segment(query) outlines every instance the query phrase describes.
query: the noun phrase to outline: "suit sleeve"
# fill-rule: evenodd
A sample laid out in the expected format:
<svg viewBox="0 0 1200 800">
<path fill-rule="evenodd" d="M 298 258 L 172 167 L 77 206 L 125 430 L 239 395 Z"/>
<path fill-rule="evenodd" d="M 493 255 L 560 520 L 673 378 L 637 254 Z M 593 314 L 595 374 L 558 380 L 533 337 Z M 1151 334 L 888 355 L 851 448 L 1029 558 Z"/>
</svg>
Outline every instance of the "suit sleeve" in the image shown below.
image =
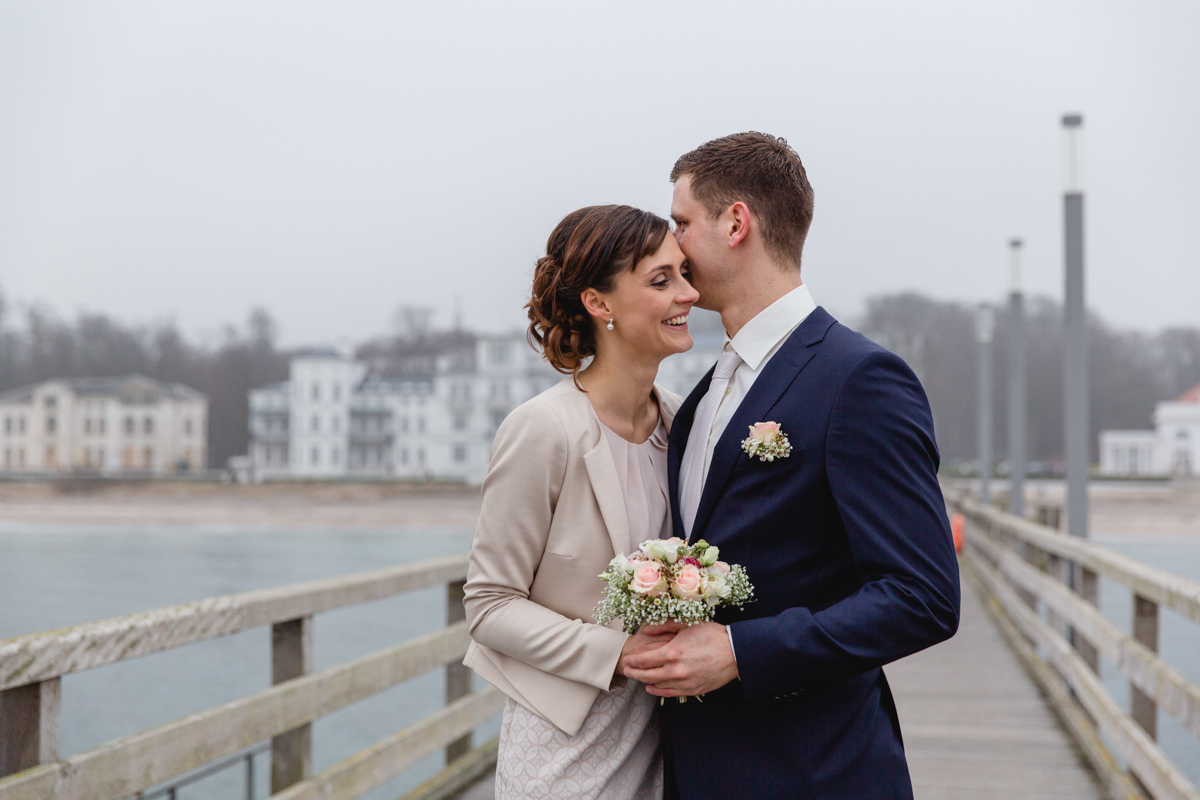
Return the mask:
<svg viewBox="0 0 1200 800">
<path fill-rule="evenodd" d="M 464 603 L 472 638 L 480 644 L 549 673 L 607 691 L 612 685 L 615 667 L 627 636 L 620 631 L 568 618 L 529 599 L 529 592 L 542 559 L 565 475 L 569 450 L 566 432 L 554 409 L 535 401 L 519 407 L 500 425 L 483 488 L 482 505 L 471 553 Z"/>
<path fill-rule="evenodd" d="M 826 470 L 830 488 L 862 586 L 844 599 L 820 610 L 795 607 L 771 617 L 732 623 L 731 630 L 746 698 L 764 700 L 876 668 L 947 639 L 957 630 L 960 599 L 958 567 L 937 474 L 939 460 L 928 402 L 917 378 L 902 360 L 884 350 L 865 355 L 850 371 L 833 406 L 826 444 Z"/>
</svg>

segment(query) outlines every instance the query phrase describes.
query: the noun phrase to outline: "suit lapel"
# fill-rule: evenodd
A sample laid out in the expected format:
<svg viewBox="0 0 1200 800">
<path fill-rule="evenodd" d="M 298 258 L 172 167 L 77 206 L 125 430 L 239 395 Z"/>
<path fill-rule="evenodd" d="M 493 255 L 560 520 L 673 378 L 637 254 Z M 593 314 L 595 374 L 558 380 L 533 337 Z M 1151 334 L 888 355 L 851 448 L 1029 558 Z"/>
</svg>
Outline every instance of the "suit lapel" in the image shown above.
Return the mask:
<svg viewBox="0 0 1200 800">
<path fill-rule="evenodd" d="M 699 403 L 707 392 L 715 366 L 714 364 L 677 410 L 669 436 L 668 465 L 669 504 L 671 509 L 674 535 L 682 537 L 683 528 L 680 507 L 679 476 L 683 456 L 694 420 L 694 416 Z"/>
<path fill-rule="evenodd" d="M 823 308 L 818 307 L 803 321 L 768 362 L 731 418 L 716 445 L 704 485 L 693 529 L 693 535 L 699 532 L 715 504 L 737 460 L 742 457 L 741 442 L 747 437 L 750 426 L 759 421 L 767 421 L 770 411 L 816 353 L 811 347 L 820 342 L 828 329 L 835 321 Z"/>
</svg>

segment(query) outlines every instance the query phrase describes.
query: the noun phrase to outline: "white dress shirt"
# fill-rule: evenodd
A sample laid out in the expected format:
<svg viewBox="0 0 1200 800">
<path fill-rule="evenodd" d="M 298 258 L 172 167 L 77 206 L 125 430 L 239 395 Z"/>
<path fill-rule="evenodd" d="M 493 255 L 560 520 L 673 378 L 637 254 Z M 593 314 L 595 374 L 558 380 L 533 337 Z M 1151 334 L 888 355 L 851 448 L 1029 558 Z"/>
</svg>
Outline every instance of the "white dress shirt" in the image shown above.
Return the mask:
<svg viewBox="0 0 1200 800">
<path fill-rule="evenodd" d="M 680 475 L 688 475 L 693 459 L 704 457 L 702 476 L 706 482 L 715 447 L 732 417 L 766 365 L 790 335 L 816 307 L 807 286 L 801 285 L 777 300 L 746 323 L 732 339 L 726 338 L 725 347 L 731 347 L 742 360 L 732 377 L 716 412 L 711 429 L 706 431 L 694 426 L 690 431 L 680 467 Z"/>
<path fill-rule="evenodd" d="M 680 467 L 680 475 L 688 475 L 694 458 L 704 457 L 702 477 L 706 481 L 715 448 L 729 422 L 766 365 L 786 340 L 816 307 L 807 286 L 802 284 L 767 307 L 745 324 L 732 339 L 726 338 L 724 347 L 733 349 L 743 361 L 736 369 L 721 400 L 709 430 L 700 430 L 700 426 L 693 426 L 690 431 Z M 727 627 L 728 640 L 736 662 L 736 654 L 731 629 Z"/>
</svg>

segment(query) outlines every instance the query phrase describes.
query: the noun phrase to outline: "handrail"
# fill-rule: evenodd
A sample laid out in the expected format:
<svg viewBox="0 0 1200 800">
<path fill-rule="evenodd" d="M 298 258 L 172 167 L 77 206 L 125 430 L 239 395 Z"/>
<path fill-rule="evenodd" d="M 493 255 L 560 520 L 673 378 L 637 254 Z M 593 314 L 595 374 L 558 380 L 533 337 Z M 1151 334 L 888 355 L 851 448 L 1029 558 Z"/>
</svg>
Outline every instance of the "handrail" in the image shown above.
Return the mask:
<svg viewBox="0 0 1200 800">
<path fill-rule="evenodd" d="M 1107 548 L 1004 513 L 964 494 L 950 498 L 947 505 L 964 516 L 965 564 L 999 610 L 1002 631 L 1009 625 L 1038 649 L 1017 642 L 1014 647 L 1042 684 L 1053 674 L 1060 683 L 1044 687 L 1073 732 L 1082 738 L 1085 752 L 1116 796 L 1200 800 L 1200 793 L 1157 746 L 1157 708 L 1161 707 L 1200 740 L 1200 689 L 1157 656 L 1159 605 L 1170 607 L 1189 619 L 1200 623 L 1200 584 L 1122 555 Z M 1097 576 L 1103 574 L 1131 588 L 1134 599 L 1133 635 L 1122 631 L 1097 610 Z M 1097 679 L 1097 654 L 1103 655 L 1128 677 L 1131 689 L 1131 708 L 1128 713 L 1118 707 Z M 1129 773 L 1118 767 L 1098 735 L 1076 730 L 1078 719 L 1089 719 L 1128 764 Z M 1136 786 L 1127 779 L 1130 772 L 1137 780 Z M 1058 689 L 1065 683 L 1071 693 Z"/>
<path fill-rule="evenodd" d="M 363 603 L 465 578 L 468 556 L 461 554 L 337 577 L 206 599 L 184 604 L 0 640 L 0 690 L 46 680 L 266 625 L 300 618 L 354 604 Z"/>
<path fill-rule="evenodd" d="M 472 693 L 469 673 L 460 662 L 470 642 L 462 601 L 468 556 L 463 554 L 335 578 L 222 597 L 0 641 L 0 674 L 8 679 L 0 688 L 0 800 L 50 797 L 83 800 L 119 800 L 191 772 L 269 739 L 271 743 L 271 792 L 280 797 L 353 798 L 371 790 L 438 749 L 445 748 L 448 764 L 458 765 L 464 756 L 478 770 L 479 755 L 470 753 L 472 730 L 500 710 L 504 696 L 492 688 Z M 264 625 L 272 625 L 272 688 L 63 758 L 57 754 L 62 675 Z M 446 628 L 319 672 L 312 672 L 312 614 L 382 598 L 438 584 L 446 585 Z M 317 719 L 438 667 L 446 668 L 446 708 L 313 777 L 311 767 L 311 723 Z"/>
</svg>

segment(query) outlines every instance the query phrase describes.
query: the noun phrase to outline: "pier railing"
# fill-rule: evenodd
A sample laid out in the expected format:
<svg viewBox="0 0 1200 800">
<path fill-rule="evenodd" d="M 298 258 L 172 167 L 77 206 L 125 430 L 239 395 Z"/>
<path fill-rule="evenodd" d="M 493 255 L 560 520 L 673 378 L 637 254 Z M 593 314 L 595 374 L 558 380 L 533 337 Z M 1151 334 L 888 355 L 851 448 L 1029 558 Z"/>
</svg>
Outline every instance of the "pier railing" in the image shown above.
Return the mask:
<svg viewBox="0 0 1200 800">
<path fill-rule="evenodd" d="M 1200 623 L 1200 584 L 1134 560 L 1104 547 L 993 509 L 964 494 L 950 498 L 950 507 L 964 516 L 964 557 L 969 573 L 988 594 L 993 616 L 1003 634 L 1049 698 L 1114 798 L 1200 799 L 1200 793 L 1156 744 L 1159 710 L 1173 717 L 1185 729 L 1200 739 L 1200 690 L 1158 656 L 1159 608 L 1168 608 L 1194 623 Z M 1132 592 L 1132 631 L 1122 631 L 1097 609 L 1098 579 L 1102 575 L 1123 584 Z M 1101 654 L 1129 680 L 1131 701 L 1128 711 L 1120 707 L 1105 690 L 1097 674 Z"/>
<path fill-rule="evenodd" d="M 489 764 L 488 747 L 472 750 L 472 731 L 500 711 L 504 697 L 492 688 L 472 693 L 470 673 L 460 662 L 470 643 L 462 603 L 468 556 L 462 554 L 329 579 L 215 598 L 61 629 L 0 640 L 0 800 L 39 798 L 121 800 L 269 740 L 272 798 L 339 800 L 357 798 L 444 747 L 448 768 L 412 795 L 432 799 L 463 783 L 466 772 L 482 772 Z M 272 688 L 64 758 L 58 751 L 62 676 L 266 625 L 271 625 Z M 324 612 L 442 584 L 447 586 L 446 628 L 328 669 L 313 673 L 313 615 Z M 313 776 L 311 724 L 316 719 L 441 666 L 446 670 L 446 707 Z"/>
</svg>

